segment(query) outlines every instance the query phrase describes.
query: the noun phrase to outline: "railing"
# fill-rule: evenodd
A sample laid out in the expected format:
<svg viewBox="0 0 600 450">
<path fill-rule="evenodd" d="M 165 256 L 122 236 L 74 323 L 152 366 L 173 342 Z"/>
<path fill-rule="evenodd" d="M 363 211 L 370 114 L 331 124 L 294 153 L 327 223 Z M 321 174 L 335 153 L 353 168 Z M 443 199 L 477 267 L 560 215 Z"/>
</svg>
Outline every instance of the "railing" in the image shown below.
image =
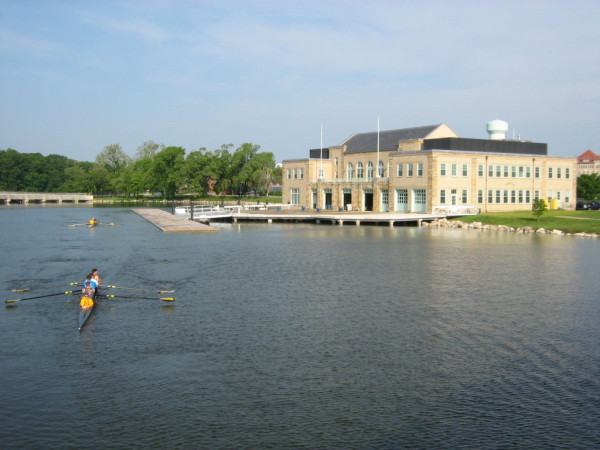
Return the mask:
<svg viewBox="0 0 600 450">
<path fill-rule="evenodd" d="M 374 177 L 370 179 L 364 178 L 339 178 L 327 179 L 323 178 L 317 179 L 310 179 L 308 183 L 338 183 L 336 184 L 343 183 L 389 183 L 389 177 Z"/>
<path fill-rule="evenodd" d="M 472 206 L 449 205 L 447 206 L 435 206 L 431 209 L 433 214 L 458 215 L 474 215 L 479 214 L 479 208 Z"/>
</svg>

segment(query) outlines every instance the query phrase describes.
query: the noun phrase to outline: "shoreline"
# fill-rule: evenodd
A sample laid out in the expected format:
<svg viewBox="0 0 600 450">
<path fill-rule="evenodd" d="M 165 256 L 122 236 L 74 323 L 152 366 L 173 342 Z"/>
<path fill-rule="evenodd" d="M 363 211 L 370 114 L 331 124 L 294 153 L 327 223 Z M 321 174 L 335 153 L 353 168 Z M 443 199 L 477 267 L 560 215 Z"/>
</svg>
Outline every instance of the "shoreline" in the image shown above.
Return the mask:
<svg viewBox="0 0 600 450">
<path fill-rule="evenodd" d="M 561 230 L 540 228 L 536 229 L 532 227 L 522 227 L 516 228 L 504 225 L 490 225 L 479 222 L 468 223 L 457 220 L 448 220 L 446 217 L 441 219 L 437 219 L 431 222 L 423 222 L 420 227 L 427 228 L 447 228 L 473 230 L 488 231 L 515 232 L 525 234 L 546 234 L 561 236 L 570 236 L 592 238 L 596 238 L 600 237 L 600 234 L 582 232 L 574 233 L 568 233 Z"/>
</svg>

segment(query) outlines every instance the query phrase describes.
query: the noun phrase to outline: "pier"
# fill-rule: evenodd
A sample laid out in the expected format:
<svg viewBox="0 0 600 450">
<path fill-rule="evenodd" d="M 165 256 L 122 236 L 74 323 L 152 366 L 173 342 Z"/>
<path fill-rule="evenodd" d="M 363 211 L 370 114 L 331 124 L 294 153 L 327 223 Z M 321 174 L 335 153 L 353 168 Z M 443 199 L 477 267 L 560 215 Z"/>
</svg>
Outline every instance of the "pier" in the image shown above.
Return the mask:
<svg viewBox="0 0 600 450">
<path fill-rule="evenodd" d="M 208 232 L 217 231 L 217 229 L 201 223 L 177 217 L 170 213 L 160 209 L 153 208 L 151 209 L 134 209 L 133 211 L 151 223 L 164 232 Z"/>
<path fill-rule="evenodd" d="M 92 204 L 94 199 L 93 195 L 78 193 L 47 193 L 25 192 L 5 192 L 0 192 L 0 204 L 10 205 L 8 204 L 51 203 L 55 203 L 59 204 L 64 203 L 87 203 Z"/>
<path fill-rule="evenodd" d="M 243 221 L 261 221 L 269 223 L 278 222 L 307 222 L 319 224 L 350 225 L 354 225 L 359 226 L 364 224 L 375 225 L 384 225 L 392 227 L 397 226 L 420 226 L 423 221 L 431 222 L 437 219 L 448 217 L 448 214 L 406 213 L 398 213 L 392 212 L 386 213 L 341 211 L 339 212 L 281 211 L 274 210 L 258 211 L 249 211 L 244 210 L 233 213 L 233 223 Z"/>
</svg>

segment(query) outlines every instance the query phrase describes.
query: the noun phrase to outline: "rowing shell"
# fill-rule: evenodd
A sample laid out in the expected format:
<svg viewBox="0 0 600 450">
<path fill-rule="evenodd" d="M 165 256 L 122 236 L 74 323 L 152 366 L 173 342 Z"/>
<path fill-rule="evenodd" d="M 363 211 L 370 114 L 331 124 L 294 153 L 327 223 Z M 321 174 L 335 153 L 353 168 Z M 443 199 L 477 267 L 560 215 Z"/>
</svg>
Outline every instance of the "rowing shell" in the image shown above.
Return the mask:
<svg viewBox="0 0 600 450">
<path fill-rule="evenodd" d="M 84 326 L 91 315 L 95 307 L 96 303 L 96 299 L 98 295 L 98 289 L 95 290 L 91 305 L 86 307 L 80 305 L 80 311 L 79 315 L 78 324 L 79 331 L 81 331 Z"/>
</svg>

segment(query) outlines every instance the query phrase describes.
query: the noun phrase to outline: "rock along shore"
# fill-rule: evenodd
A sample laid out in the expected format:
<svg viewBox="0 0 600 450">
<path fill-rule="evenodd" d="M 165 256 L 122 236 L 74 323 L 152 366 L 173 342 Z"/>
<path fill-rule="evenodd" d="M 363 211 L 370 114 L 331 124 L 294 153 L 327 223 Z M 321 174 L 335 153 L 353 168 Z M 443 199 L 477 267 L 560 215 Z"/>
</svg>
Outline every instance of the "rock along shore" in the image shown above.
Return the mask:
<svg viewBox="0 0 600 450">
<path fill-rule="evenodd" d="M 592 233 L 567 233 L 560 230 L 540 228 L 536 229 L 532 227 L 524 227 L 516 228 L 503 225 L 489 225 L 478 222 L 468 223 L 456 220 L 449 220 L 445 218 L 441 218 L 430 222 L 422 222 L 421 227 L 438 228 L 445 228 L 462 229 L 488 231 L 505 232 L 514 232 L 526 234 L 532 233 L 535 234 L 545 234 L 571 236 L 595 238 L 600 237 L 600 235 Z"/>
</svg>

